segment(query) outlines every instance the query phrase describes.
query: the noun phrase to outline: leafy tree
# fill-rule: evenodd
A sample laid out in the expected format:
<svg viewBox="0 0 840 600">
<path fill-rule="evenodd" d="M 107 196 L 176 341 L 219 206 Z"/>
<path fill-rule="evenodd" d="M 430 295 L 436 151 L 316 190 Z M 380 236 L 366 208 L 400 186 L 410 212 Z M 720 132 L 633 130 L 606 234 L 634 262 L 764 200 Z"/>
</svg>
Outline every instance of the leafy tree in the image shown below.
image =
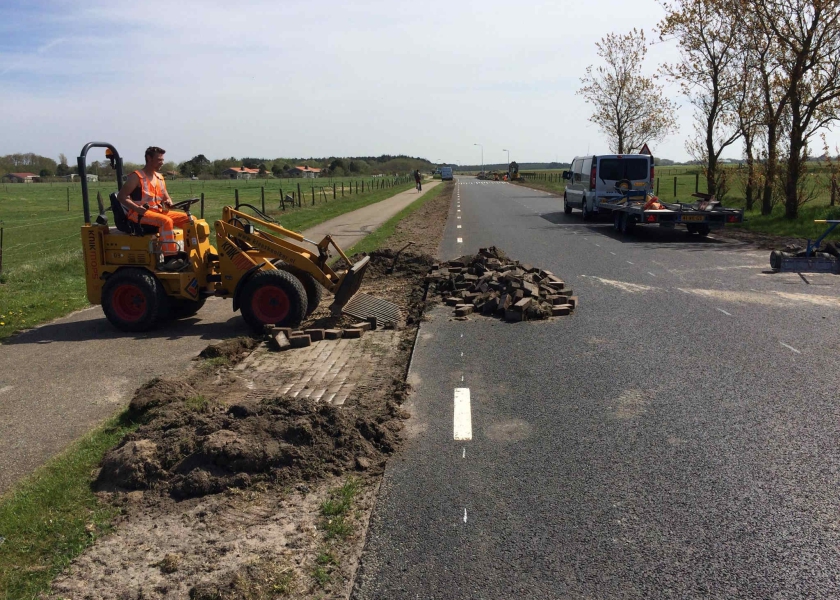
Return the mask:
<svg viewBox="0 0 840 600">
<path fill-rule="evenodd" d="M 52 176 L 52 172 L 48 169 L 41 169 L 38 174 L 42 177 L 48 177 Z"/>
<path fill-rule="evenodd" d="M 661 69 L 667 78 L 679 82 L 683 93 L 695 108 L 695 136 L 685 144 L 690 154 L 703 165 L 709 194 L 724 196 L 726 170 L 718 167 L 722 152 L 741 137 L 736 100 L 741 80 L 738 58 L 742 55 L 742 22 L 733 11 L 727 10 L 721 0 L 676 0 L 662 3 L 667 15 L 659 24 L 659 39 L 676 38 L 679 44 L 680 60 L 673 64 L 664 64 Z"/>
<path fill-rule="evenodd" d="M 66 167 L 68 163 L 67 164 L 67 159 L 65 154 L 61 153 L 59 155 L 59 165 L 63 165 Z"/>
<path fill-rule="evenodd" d="M 210 170 L 212 165 L 211 161 L 203 154 L 199 154 L 188 161 L 186 161 L 178 166 L 178 169 L 182 175 L 187 176 L 195 175 L 197 176 Z"/>
<path fill-rule="evenodd" d="M 662 87 L 649 78 L 642 75 L 641 68 L 647 51 L 644 32 L 635 30 L 625 35 L 608 35 L 596 43 L 598 54 L 606 64 L 595 69 L 590 65 L 581 81 L 583 86 L 577 93 L 583 96 L 595 109 L 590 119 L 609 137 L 611 151 L 621 154 L 629 153 L 639 150 L 646 143 L 663 139 L 676 128 L 675 105 L 665 97 Z"/>
<path fill-rule="evenodd" d="M 807 201 L 809 194 L 803 192 L 802 180 L 808 158 L 808 142 L 818 132 L 840 120 L 840 0 L 747 0 L 750 11 L 754 15 L 760 32 L 771 51 L 768 56 L 768 69 L 774 70 L 775 76 L 769 84 L 774 88 L 775 96 L 787 104 L 787 163 L 782 174 L 785 200 L 785 216 L 790 219 L 797 218 L 799 205 Z"/>
</svg>

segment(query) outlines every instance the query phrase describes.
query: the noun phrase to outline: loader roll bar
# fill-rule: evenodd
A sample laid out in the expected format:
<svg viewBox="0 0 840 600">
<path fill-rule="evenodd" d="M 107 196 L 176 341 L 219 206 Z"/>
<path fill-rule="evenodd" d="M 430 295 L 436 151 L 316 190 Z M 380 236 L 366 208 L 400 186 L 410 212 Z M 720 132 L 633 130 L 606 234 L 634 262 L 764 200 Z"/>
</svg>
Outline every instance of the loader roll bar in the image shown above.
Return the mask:
<svg viewBox="0 0 840 600">
<path fill-rule="evenodd" d="M 118 188 L 122 186 L 123 176 L 123 161 L 115 147 L 109 143 L 101 142 L 90 142 L 84 146 L 77 160 L 77 165 L 81 182 L 83 201 L 84 221 L 85 225 L 91 225 L 89 202 L 89 197 L 88 184 L 86 176 L 86 155 L 91 148 L 99 147 L 108 149 L 113 153 L 110 157 L 111 165 L 117 171 L 117 184 Z"/>
</svg>

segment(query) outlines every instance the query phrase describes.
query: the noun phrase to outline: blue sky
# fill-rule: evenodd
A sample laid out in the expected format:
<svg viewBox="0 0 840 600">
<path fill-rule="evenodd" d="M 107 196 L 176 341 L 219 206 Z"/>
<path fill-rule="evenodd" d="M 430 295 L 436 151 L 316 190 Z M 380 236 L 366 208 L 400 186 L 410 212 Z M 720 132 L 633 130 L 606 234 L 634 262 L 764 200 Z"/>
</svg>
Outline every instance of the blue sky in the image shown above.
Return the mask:
<svg viewBox="0 0 840 600">
<path fill-rule="evenodd" d="M 608 151 L 604 136 L 587 120 L 591 110 L 576 93 L 586 66 L 597 62 L 594 42 L 609 32 L 644 28 L 648 35 L 663 13 L 656 1 L 599 0 L 526 4 L 488 0 L 479 2 L 319 1 L 225 2 L 148 0 L 142 3 L 86 1 L 23 2 L 4 0 L 0 6 L 0 113 L 6 117 L 0 135 L 0 154 L 30 151 L 56 158 L 62 152 L 72 159 L 88 140 L 111 141 L 128 160 L 140 161 L 144 147 L 153 144 L 168 149 L 167 158 L 180 161 L 201 153 L 213 158 L 236 156 L 286 157 L 409 154 L 435 161 L 478 163 L 482 143 L 485 162 L 503 162 L 508 154 L 518 161 L 568 160 L 576 154 Z M 680 109 L 680 131 L 652 149 L 657 156 L 686 160 L 685 137 L 691 133 L 691 108 Z M 676 57 L 673 43 L 651 46 L 645 71 L 652 74 L 659 62 Z M 683 104 L 675 85 L 665 92 Z"/>
</svg>

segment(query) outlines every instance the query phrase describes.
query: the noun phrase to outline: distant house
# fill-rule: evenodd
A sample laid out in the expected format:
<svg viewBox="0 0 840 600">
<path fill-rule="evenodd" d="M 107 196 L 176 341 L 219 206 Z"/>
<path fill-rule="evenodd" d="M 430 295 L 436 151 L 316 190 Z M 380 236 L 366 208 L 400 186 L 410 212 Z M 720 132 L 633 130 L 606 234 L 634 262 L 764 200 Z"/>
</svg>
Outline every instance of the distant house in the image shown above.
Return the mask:
<svg viewBox="0 0 840 600">
<path fill-rule="evenodd" d="M 304 166 L 297 166 L 292 169 L 297 175 L 306 178 L 311 178 L 320 177 L 321 173 L 321 169 Z"/>
<path fill-rule="evenodd" d="M 11 183 L 31 183 L 40 182 L 41 180 L 40 176 L 32 173 L 10 173 L 3 176 Z"/>
<path fill-rule="evenodd" d="M 256 177 L 259 173 L 259 169 L 252 169 L 244 167 L 234 167 L 224 170 L 221 174 L 222 178 L 237 179 L 251 179 Z"/>
<path fill-rule="evenodd" d="M 79 177 L 78 174 L 69 174 L 61 177 L 69 182 L 73 182 Z M 86 174 L 86 178 L 88 182 L 98 182 L 98 175 L 92 174 Z"/>
</svg>

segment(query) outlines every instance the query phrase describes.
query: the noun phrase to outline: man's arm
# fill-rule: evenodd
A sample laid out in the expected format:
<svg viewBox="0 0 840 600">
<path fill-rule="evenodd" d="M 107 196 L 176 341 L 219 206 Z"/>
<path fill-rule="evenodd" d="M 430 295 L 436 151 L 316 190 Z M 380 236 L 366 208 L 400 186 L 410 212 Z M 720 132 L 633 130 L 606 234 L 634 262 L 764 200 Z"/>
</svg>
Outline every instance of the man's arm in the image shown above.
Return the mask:
<svg viewBox="0 0 840 600">
<path fill-rule="evenodd" d="M 132 173 L 128 177 L 125 183 L 118 193 L 117 198 L 122 206 L 128 209 L 134 210 L 142 216 L 146 211 L 147 209 L 139 205 L 130 198 L 130 194 L 140 185 L 139 178 L 136 173 Z"/>
<path fill-rule="evenodd" d="M 169 208 L 173 205 L 173 202 L 169 194 L 167 189 L 164 187 L 162 199 L 162 203 L 164 207 Z"/>
</svg>

